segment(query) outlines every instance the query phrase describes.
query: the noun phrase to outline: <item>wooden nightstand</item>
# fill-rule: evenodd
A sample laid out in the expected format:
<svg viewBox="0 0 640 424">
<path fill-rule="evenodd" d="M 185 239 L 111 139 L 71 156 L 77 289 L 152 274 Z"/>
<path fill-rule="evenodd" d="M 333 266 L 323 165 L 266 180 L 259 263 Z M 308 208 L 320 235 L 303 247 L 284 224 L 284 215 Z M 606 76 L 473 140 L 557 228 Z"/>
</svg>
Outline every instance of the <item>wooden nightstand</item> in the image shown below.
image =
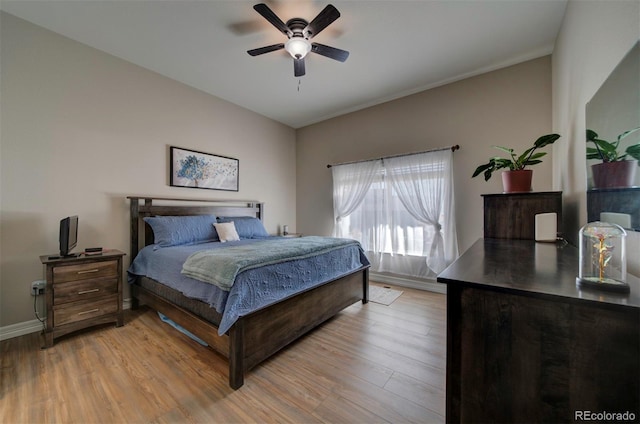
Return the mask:
<svg viewBox="0 0 640 424">
<path fill-rule="evenodd" d="M 123 325 L 122 298 L 122 259 L 125 253 L 117 250 L 105 250 L 102 254 L 89 256 L 82 254 L 77 257 L 60 258 L 56 256 L 43 255 L 39 258 L 46 267 L 46 287 L 45 292 L 47 315 L 47 324 L 45 334 L 46 347 L 52 347 L 55 338 L 83 328 L 111 322 L 115 322 L 118 327 Z"/>
</svg>

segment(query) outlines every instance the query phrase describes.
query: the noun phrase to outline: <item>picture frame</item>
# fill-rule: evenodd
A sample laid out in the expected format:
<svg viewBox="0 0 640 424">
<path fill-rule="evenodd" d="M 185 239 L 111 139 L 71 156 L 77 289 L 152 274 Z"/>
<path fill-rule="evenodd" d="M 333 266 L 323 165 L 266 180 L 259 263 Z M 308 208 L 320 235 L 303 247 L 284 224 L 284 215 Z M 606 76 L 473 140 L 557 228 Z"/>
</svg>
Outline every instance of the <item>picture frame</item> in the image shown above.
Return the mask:
<svg viewBox="0 0 640 424">
<path fill-rule="evenodd" d="M 212 154 L 178 147 L 170 146 L 170 186 L 192 188 L 229 191 L 239 191 L 239 160 L 234 158 Z"/>
</svg>

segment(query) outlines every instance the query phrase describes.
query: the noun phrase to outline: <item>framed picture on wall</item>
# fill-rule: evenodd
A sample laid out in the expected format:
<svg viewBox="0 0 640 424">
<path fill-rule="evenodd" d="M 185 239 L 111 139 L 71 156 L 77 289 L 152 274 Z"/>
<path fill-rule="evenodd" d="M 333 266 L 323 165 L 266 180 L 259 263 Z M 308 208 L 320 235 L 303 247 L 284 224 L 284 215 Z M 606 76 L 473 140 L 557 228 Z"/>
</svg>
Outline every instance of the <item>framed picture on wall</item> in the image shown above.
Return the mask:
<svg viewBox="0 0 640 424">
<path fill-rule="evenodd" d="M 232 158 L 171 146 L 170 149 L 170 186 L 194 188 L 231 191 L 239 191 L 239 160 Z"/>
</svg>

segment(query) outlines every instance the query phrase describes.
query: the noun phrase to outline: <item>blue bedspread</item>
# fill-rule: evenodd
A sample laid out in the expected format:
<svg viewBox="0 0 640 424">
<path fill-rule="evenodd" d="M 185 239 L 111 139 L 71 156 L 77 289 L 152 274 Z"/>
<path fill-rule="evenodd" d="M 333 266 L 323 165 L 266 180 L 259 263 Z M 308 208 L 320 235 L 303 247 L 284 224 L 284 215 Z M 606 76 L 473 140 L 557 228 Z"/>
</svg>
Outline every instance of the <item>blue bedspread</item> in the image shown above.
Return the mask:
<svg viewBox="0 0 640 424">
<path fill-rule="evenodd" d="M 220 249 L 203 250 L 192 254 L 188 257 L 183 266 L 182 273 L 187 276 L 205 282 L 214 284 L 223 290 L 228 291 L 233 285 L 238 274 L 256 268 L 296 260 L 306 259 L 332 251 L 350 245 L 359 246 L 357 241 L 348 239 L 327 237 L 310 236 L 301 238 L 290 238 L 285 241 L 278 239 L 258 240 L 254 243 Z"/>
<path fill-rule="evenodd" d="M 282 299 L 343 275 L 370 263 L 358 244 L 349 244 L 340 248 L 314 257 L 299 259 L 252 269 L 239 273 L 230 291 L 224 291 L 214 285 L 202 282 L 181 274 L 183 264 L 191 254 L 204 250 L 226 248 L 260 242 L 260 240 L 245 239 L 238 241 L 223 243 L 218 242 L 160 248 L 154 245 L 148 246 L 140 251 L 128 270 L 129 282 L 133 282 L 137 276 L 145 276 L 153 279 L 181 292 L 186 296 L 205 302 L 222 314 L 222 320 L 219 326 L 219 335 L 226 333 L 236 320 L 240 317 L 277 302 Z M 295 239 L 274 237 L 269 239 L 287 243 Z"/>
</svg>

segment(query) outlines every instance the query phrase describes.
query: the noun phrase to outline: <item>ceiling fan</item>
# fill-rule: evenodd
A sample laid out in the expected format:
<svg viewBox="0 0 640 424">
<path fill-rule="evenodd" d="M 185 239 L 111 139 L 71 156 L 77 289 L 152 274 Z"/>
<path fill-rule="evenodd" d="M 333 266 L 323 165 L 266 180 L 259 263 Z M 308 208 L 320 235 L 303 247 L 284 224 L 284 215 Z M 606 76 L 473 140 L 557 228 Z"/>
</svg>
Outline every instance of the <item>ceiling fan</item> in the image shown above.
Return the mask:
<svg viewBox="0 0 640 424">
<path fill-rule="evenodd" d="M 329 46 L 309 41 L 334 21 L 340 17 L 340 13 L 333 5 L 329 4 L 310 22 L 300 18 L 292 18 L 285 23 L 264 3 L 256 4 L 253 8 L 280 31 L 289 38 L 286 42 L 249 50 L 248 55 L 255 56 L 274 51 L 285 49 L 294 59 L 294 76 L 299 77 L 305 75 L 305 65 L 304 58 L 310 51 L 344 63 L 349 56 L 349 52 Z"/>
</svg>

